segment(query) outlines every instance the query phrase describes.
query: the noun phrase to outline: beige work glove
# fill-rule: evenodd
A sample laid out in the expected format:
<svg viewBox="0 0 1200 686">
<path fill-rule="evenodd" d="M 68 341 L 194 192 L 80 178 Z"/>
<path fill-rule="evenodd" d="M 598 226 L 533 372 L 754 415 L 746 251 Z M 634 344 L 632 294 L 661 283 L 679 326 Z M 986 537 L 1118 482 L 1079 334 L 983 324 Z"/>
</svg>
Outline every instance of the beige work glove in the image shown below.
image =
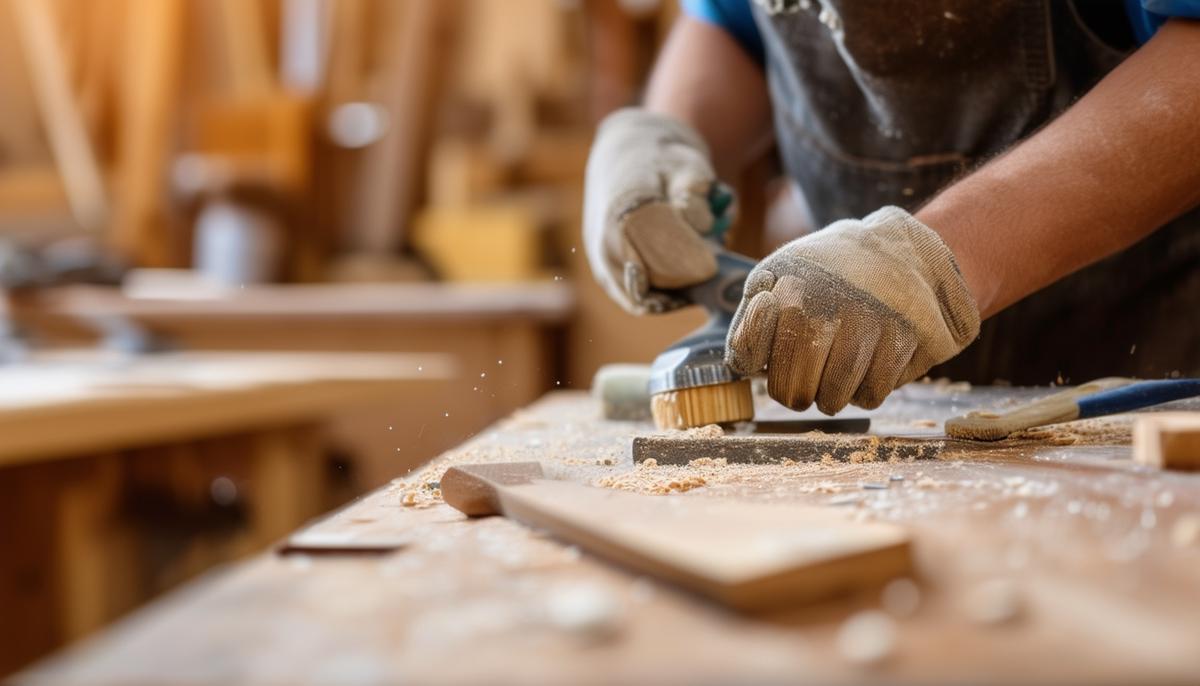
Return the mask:
<svg viewBox="0 0 1200 686">
<path fill-rule="evenodd" d="M 614 300 L 632 313 L 663 312 L 683 304 L 657 289 L 676 289 L 702 282 L 716 274 L 717 264 L 711 248 L 703 238 L 715 225 L 708 198 L 716 179 L 706 146 L 700 136 L 682 122 L 635 107 L 614 112 L 601 123 L 590 153 L 586 172 L 583 234 L 592 274 Z"/>
<path fill-rule="evenodd" d="M 769 396 L 787 406 L 801 411 L 815 401 L 821 411 L 831 415 L 851 403 L 868 409 L 877 407 L 892 390 L 925 374 L 934 365 L 955 356 L 979 334 L 980 318 L 977 306 L 958 269 L 953 254 L 937 233 L 900 208 L 887 206 L 861 220 L 842 220 L 782 247 L 757 265 L 747 277 L 743 299 L 734 317 L 727 339 L 727 363 L 736 371 L 747 376 L 767 370 Z"/>
</svg>

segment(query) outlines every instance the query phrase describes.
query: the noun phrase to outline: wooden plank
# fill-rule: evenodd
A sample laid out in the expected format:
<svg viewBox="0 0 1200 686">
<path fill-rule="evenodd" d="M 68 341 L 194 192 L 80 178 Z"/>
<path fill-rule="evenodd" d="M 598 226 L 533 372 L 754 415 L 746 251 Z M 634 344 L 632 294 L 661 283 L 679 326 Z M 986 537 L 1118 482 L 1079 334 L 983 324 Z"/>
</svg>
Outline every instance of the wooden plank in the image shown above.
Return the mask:
<svg viewBox="0 0 1200 686">
<path fill-rule="evenodd" d="M 252 487 L 256 496 L 251 503 L 254 547 L 261 549 L 286 536 L 296 525 L 320 513 L 322 502 L 321 494 L 324 472 L 320 426 L 300 424 L 270 431 L 257 432 L 251 439 L 253 446 L 250 454 Z"/>
<path fill-rule="evenodd" d="M 41 358 L 40 362 L 0 368 L 0 449 L 0 465 L 24 463 L 84 452 L 119 449 L 310 419 L 354 403 L 362 403 L 388 396 L 405 385 L 444 381 L 456 373 L 453 361 L 437 354 L 279 353 L 239 354 L 172 353 L 131 360 Z"/>
<path fill-rule="evenodd" d="M 276 80 L 274 76 L 267 44 L 263 16 L 263 6 L 259 0 L 218 0 L 216 9 L 219 14 L 222 35 L 226 49 L 226 66 L 233 97 L 251 99 L 261 98 L 267 95 L 274 89 Z"/>
<path fill-rule="evenodd" d="M 53 289 L 27 299 L 21 306 L 24 314 L 36 318 L 51 316 L 80 318 L 122 315 L 147 323 L 225 318 L 336 319 L 373 316 L 405 318 L 412 321 L 489 321 L 515 319 L 552 323 L 564 321 L 573 309 L 573 297 L 571 288 L 561 283 L 543 282 L 516 284 L 343 284 L 258 286 L 214 292 L 196 291 L 190 298 L 184 293 L 155 295 L 146 291 L 129 298 L 116 289 L 84 286 Z"/>
<path fill-rule="evenodd" d="M 379 80 L 387 85 L 378 100 L 388 110 L 389 126 L 384 138 L 370 148 L 363 162 L 358 206 L 361 212 L 354 227 L 355 248 L 366 252 L 387 254 L 403 247 L 408 223 L 419 204 L 437 92 L 446 60 L 439 57 L 445 46 L 444 28 L 453 4 L 442 0 L 408 0 L 402 3 L 386 3 L 380 8 L 385 14 L 381 27 L 386 25 L 385 54 Z"/>
<path fill-rule="evenodd" d="M 125 595 L 121 590 L 128 590 L 135 582 L 128 569 L 122 569 L 122 561 L 131 557 L 127 539 L 123 541 L 116 531 L 121 492 L 121 474 L 118 456 L 109 454 L 97 457 L 81 474 L 66 485 L 58 497 L 57 531 L 54 539 L 58 547 L 57 560 L 59 588 L 57 594 L 63 610 L 61 617 L 63 636 L 66 640 L 77 640 L 102 626 L 114 615 Z"/>
<path fill-rule="evenodd" d="M 885 524 L 852 522 L 844 511 L 763 503 L 718 503 L 689 500 L 674 502 L 665 499 L 544 479 L 540 463 L 459 465 L 446 471 L 439 484 L 446 503 L 470 516 L 503 515 L 542 530 L 630 568 L 687 588 L 731 607 L 747 611 L 778 610 L 853 590 L 877 585 L 912 572 L 908 537 L 901 528 Z"/>
<path fill-rule="evenodd" d="M 186 3 L 182 0 L 129 0 L 127 4 L 128 27 L 124 53 L 118 158 L 119 185 L 115 189 L 115 221 L 112 237 L 113 245 L 134 263 L 145 266 L 165 266 L 171 263 L 171 243 L 168 239 L 165 208 L 167 169 L 176 113 L 173 104 L 177 96 L 181 74 Z"/>
<path fill-rule="evenodd" d="M 0 2 L 0 93 L 4 93 L 4 107 L 0 109 L 0 148 L 3 152 L 6 166 L 45 165 L 49 157 L 39 118 L 37 103 L 29 79 L 29 67 L 24 57 L 23 47 L 14 12 L 15 6 L 10 2 Z"/>
<path fill-rule="evenodd" d="M 43 0 L 10 0 L 14 14 L 20 27 L 21 40 L 31 72 L 31 81 L 42 117 L 42 121 L 52 148 L 57 168 L 62 178 L 73 213 L 81 227 L 97 231 L 106 227 L 109 217 L 108 197 L 101 170 L 88 135 L 87 127 L 71 87 L 63 52 L 49 4 Z"/>
</svg>

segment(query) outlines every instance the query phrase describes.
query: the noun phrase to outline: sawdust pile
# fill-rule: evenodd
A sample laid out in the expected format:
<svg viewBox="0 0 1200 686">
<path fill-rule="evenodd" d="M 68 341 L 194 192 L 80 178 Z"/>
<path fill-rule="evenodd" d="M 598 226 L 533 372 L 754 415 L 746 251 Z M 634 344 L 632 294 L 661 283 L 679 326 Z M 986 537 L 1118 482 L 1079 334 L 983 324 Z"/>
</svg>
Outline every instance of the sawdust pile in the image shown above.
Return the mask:
<svg viewBox="0 0 1200 686">
<path fill-rule="evenodd" d="M 720 425 L 714 424 L 710 424 L 704 426 L 692 428 L 672 433 L 685 438 L 694 439 L 707 439 L 720 438 L 725 435 L 725 431 Z"/>
<path fill-rule="evenodd" d="M 440 486 L 440 481 L 429 474 L 424 479 L 420 479 L 410 482 L 398 480 L 392 484 L 392 488 L 399 492 L 400 504 L 406 507 L 425 508 L 434 506 L 443 502 Z"/>
<path fill-rule="evenodd" d="M 603 477 L 596 482 L 598 486 L 633 492 L 660 495 L 685 492 L 708 485 L 708 477 L 715 476 L 714 472 L 727 467 L 724 459 L 701 458 L 693 461 L 686 467 L 676 466 L 668 466 L 660 467 L 655 460 L 649 459 L 640 464 L 632 471 L 610 476 Z"/>
<path fill-rule="evenodd" d="M 591 482 L 597 486 L 650 495 L 670 495 L 699 489 L 716 494 L 732 488 L 740 492 L 749 487 L 761 498 L 773 497 L 773 491 L 786 481 L 791 494 L 836 493 L 842 490 L 825 477 L 839 477 L 858 473 L 856 468 L 840 461 L 832 470 L 817 463 L 788 461 L 780 464 L 729 464 L 723 458 L 698 458 L 685 465 L 660 465 L 653 459 L 647 459 L 632 470 L 599 478 Z M 849 476 L 854 482 L 844 488 L 858 490 L 857 479 Z"/>
<path fill-rule="evenodd" d="M 1097 418 L 1023 430 L 1013 433 L 1008 440 L 1021 441 L 1031 441 L 1053 445 L 1095 445 L 1130 444 L 1134 417 L 1130 415 L 1121 416 Z"/>
</svg>

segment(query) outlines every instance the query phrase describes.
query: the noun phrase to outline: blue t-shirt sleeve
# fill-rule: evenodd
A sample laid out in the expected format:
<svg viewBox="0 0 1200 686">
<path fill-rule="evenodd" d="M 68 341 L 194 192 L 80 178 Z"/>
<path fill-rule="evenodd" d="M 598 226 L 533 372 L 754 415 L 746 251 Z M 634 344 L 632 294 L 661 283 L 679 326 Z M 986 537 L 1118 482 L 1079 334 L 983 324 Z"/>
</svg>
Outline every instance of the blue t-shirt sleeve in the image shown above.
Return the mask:
<svg viewBox="0 0 1200 686">
<path fill-rule="evenodd" d="M 1156 32 L 1158 28 L 1169 19 L 1176 17 L 1183 18 L 1200 19 L 1200 0 L 1125 0 L 1125 7 L 1131 23 L 1134 34 L 1139 44 L 1144 44 Z"/>
<path fill-rule="evenodd" d="M 757 26 L 748 0 L 682 0 L 683 9 L 689 16 L 717 26 L 725 30 L 761 65 L 765 61 L 763 41 Z"/>
<path fill-rule="evenodd" d="M 688 15 L 724 29 L 761 65 L 765 60 L 763 42 L 752 13 L 749 0 L 682 0 L 683 9 Z M 1125 9 L 1138 43 L 1143 44 L 1169 19 L 1174 17 L 1200 19 L 1200 0 L 1125 0 Z"/>
</svg>

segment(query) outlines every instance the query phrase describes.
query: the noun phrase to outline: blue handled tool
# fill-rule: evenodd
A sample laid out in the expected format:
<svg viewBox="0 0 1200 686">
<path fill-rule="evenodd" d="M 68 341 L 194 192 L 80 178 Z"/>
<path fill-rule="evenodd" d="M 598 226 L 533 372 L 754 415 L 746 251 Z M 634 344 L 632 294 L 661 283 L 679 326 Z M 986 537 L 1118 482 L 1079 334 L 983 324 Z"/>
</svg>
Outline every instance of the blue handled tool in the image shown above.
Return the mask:
<svg viewBox="0 0 1200 686">
<path fill-rule="evenodd" d="M 1181 399 L 1200 396 L 1200 379 L 1180 379 L 1141 381 L 1127 378 L 1111 377 L 1090 382 L 1005 412 L 976 411 L 945 421 L 945 431 L 948 436 L 979 440 L 1000 440 L 1019 430 L 1057 423 L 1127 412 Z"/>
</svg>

